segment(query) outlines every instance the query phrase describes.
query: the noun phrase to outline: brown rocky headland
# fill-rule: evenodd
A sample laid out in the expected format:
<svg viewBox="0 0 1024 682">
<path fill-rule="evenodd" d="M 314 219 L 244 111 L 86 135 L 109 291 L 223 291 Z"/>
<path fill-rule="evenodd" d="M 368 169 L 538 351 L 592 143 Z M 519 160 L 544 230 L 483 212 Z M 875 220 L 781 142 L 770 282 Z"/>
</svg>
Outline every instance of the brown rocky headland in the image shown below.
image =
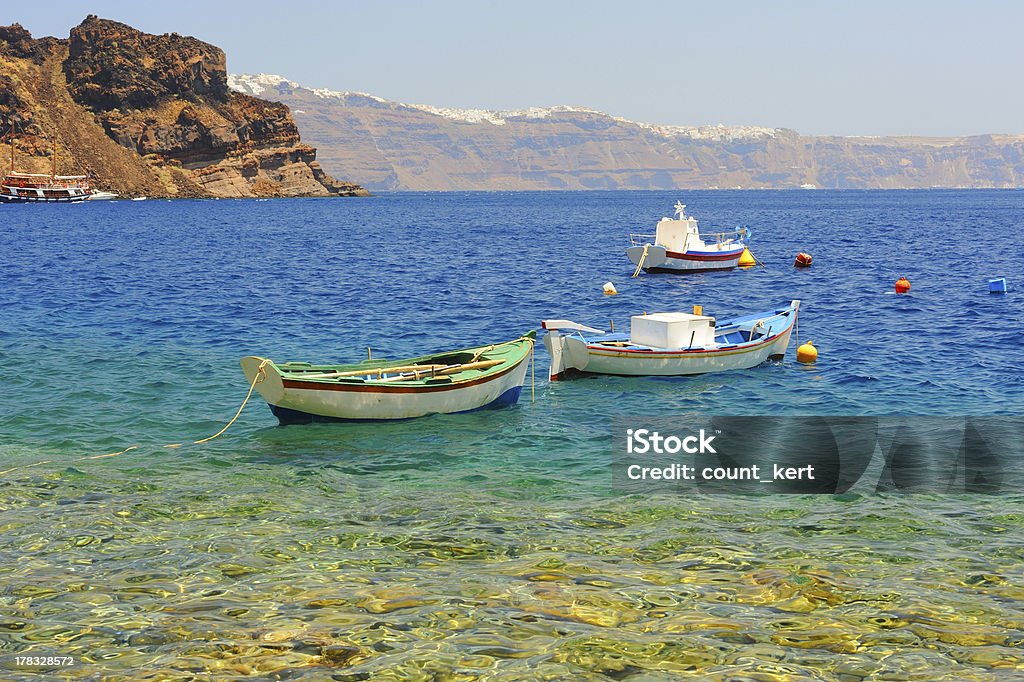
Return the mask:
<svg viewBox="0 0 1024 682">
<path fill-rule="evenodd" d="M 316 149 L 303 143 L 288 106 L 229 90 L 224 51 L 197 39 L 176 34 L 150 35 L 121 23 L 90 16 L 71 31 L 68 39 L 34 38 L 21 25 L 0 26 L 0 116 L 5 144 L 14 121 L 17 170 L 49 173 L 56 145 L 58 174 L 90 174 L 94 186 L 126 196 L 172 197 L 313 197 L 366 195 L 362 186 L 336 180 L 324 172 L 316 160 Z"/>
</svg>

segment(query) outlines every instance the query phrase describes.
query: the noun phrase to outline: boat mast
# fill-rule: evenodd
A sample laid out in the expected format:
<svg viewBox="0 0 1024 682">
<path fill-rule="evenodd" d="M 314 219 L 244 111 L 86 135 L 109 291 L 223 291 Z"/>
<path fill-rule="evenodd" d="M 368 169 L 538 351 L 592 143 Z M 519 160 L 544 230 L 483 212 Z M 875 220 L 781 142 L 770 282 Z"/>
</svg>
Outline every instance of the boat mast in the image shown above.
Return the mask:
<svg viewBox="0 0 1024 682">
<path fill-rule="evenodd" d="M 52 151 L 53 161 L 51 179 L 51 184 L 54 184 L 55 182 L 57 171 L 57 145 L 56 130 L 54 130 L 53 134 Z"/>
<path fill-rule="evenodd" d="M 15 140 L 14 136 L 15 134 L 14 121 L 12 116 L 11 127 L 11 133 L 10 168 L 10 173 L 14 173 L 15 163 Z"/>
</svg>

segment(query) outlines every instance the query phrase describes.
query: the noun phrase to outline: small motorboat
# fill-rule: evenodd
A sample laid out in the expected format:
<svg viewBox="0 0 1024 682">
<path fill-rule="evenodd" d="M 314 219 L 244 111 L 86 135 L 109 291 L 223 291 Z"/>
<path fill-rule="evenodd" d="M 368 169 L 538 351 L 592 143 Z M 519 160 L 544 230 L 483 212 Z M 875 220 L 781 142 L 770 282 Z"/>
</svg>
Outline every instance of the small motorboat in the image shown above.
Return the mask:
<svg viewBox="0 0 1024 682">
<path fill-rule="evenodd" d="M 93 189 L 91 196 L 88 198 L 92 201 L 110 200 L 114 200 L 119 198 L 118 194 L 112 192 Z"/>
<path fill-rule="evenodd" d="M 268 404 L 282 425 L 328 421 L 405 419 L 438 413 L 455 413 L 510 406 L 518 401 L 537 333 L 532 331 L 512 341 L 394 361 L 365 361 L 357 364 L 317 365 L 301 362 L 276 363 L 258 356 L 242 357 L 240 364 L 245 375 Z"/>
<path fill-rule="evenodd" d="M 720 321 L 696 308 L 694 314 L 681 312 L 645 314 L 631 317 L 630 333 L 609 333 L 566 320 L 543 320 L 543 326 L 548 332 L 543 339 L 551 358 L 550 380 L 559 380 L 574 372 L 598 374 L 639 376 L 681 376 L 750 368 L 772 359 L 780 359 L 784 356 L 797 319 L 800 301 L 794 300 L 788 304 L 771 310 Z"/>
<path fill-rule="evenodd" d="M 736 267 L 749 241 L 750 231 L 746 228 L 738 228 L 731 232 L 699 233 L 696 217 L 685 215 L 685 205 L 677 201 L 675 208 L 676 219 L 664 217 L 657 223 L 655 234 L 630 234 L 631 245 L 626 252 L 631 261 L 637 266 L 635 275 L 642 271 L 651 272 L 689 273 L 731 269 Z"/>
</svg>

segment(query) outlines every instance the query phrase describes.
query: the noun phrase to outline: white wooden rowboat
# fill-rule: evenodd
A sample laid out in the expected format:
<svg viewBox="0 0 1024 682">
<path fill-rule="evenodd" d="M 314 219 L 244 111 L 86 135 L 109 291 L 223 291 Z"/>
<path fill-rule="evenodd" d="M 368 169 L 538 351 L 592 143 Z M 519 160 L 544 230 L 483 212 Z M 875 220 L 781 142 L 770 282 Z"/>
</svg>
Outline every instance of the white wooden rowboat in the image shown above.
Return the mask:
<svg viewBox="0 0 1024 682">
<path fill-rule="evenodd" d="M 275 363 L 268 359 L 256 356 L 241 358 L 241 368 L 282 424 L 310 423 L 316 421 L 379 420 L 405 419 L 437 413 L 454 413 L 509 406 L 517 402 L 524 382 L 536 334 L 532 331 L 517 339 L 507 342 L 395 361 L 373 361 L 343 365 L 313 365 L 301 362 Z"/>
</svg>

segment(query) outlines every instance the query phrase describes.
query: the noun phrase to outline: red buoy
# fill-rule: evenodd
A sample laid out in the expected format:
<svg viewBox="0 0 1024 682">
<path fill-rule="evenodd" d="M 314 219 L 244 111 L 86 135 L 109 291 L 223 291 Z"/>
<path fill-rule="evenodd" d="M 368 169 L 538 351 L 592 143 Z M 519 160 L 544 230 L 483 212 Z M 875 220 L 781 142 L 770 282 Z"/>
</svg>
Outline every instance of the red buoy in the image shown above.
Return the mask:
<svg viewBox="0 0 1024 682">
<path fill-rule="evenodd" d="M 904 294 L 909 292 L 911 287 L 909 280 L 904 276 L 898 279 L 895 283 L 895 292 L 898 294 Z"/>
<path fill-rule="evenodd" d="M 812 259 L 811 255 L 805 252 L 799 252 L 796 256 L 794 263 L 794 267 L 803 268 L 810 267 L 812 263 Z"/>
</svg>

